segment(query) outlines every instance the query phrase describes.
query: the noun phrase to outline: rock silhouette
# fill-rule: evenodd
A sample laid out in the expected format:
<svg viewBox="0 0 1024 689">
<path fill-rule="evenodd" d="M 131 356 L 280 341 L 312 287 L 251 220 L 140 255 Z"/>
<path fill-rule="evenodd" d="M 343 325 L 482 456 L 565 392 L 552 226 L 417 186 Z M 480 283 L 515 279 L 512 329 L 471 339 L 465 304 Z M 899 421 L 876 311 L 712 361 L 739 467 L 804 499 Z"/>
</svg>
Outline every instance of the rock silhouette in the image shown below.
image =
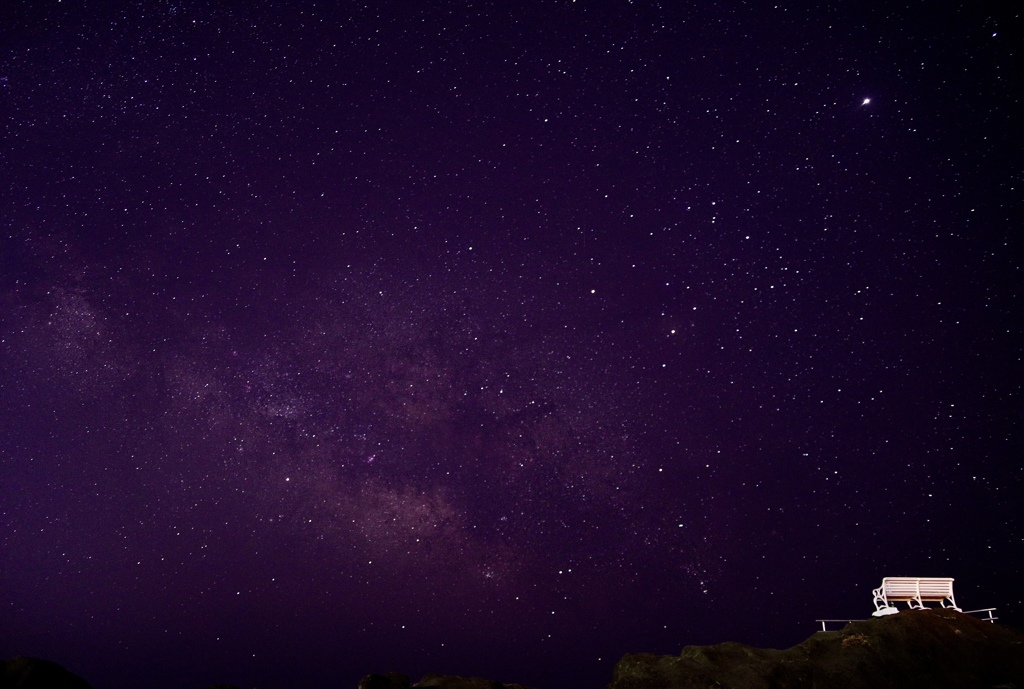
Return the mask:
<svg viewBox="0 0 1024 689">
<path fill-rule="evenodd" d="M 46 660 L 24 657 L 18 657 L 13 659 L 0 661 L 0 689 L 92 689 L 88 682 L 57 664 Z"/>
<path fill-rule="evenodd" d="M 410 689 L 410 680 L 408 676 L 400 673 L 388 673 L 386 674 L 371 674 L 362 678 L 357 689 Z"/>
<path fill-rule="evenodd" d="M 737 689 L 937 689 L 1024 688 L 1024 632 L 987 622 L 950 610 L 908 610 L 895 615 L 851 623 L 837 632 L 818 632 L 799 645 L 783 650 L 759 649 L 736 643 L 686 647 L 678 657 L 643 654 L 626 655 L 617 665 L 607 689 L 693 689 L 711 687 Z"/>
<path fill-rule="evenodd" d="M 448 675 L 437 675 L 431 674 L 424 676 L 418 683 L 410 684 L 409 676 L 398 673 L 389 673 L 387 674 L 373 674 L 365 676 L 359 683 L 359 689 L 530 689 L 518 684 L 503 684 L 499 682 L 476 677 L 470 678 Z"/>
</svg>

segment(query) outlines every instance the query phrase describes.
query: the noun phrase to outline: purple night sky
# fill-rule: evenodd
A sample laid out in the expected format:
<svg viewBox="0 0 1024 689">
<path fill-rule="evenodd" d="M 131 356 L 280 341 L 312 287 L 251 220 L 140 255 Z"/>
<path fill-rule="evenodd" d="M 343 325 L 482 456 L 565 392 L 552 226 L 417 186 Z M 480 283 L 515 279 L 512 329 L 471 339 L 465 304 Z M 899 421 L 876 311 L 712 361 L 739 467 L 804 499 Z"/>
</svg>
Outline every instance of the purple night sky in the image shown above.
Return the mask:
<svg viewBox="0 0 1024 689">
<path fill-rule="evenodd" d="M 866 617 L 882 576 L 952 576 L 963 608 L 998 606 L 1001 620 L 1019 627 L 1023 610 L 1021 331 L 1021 17 L 977 3 L 697 3 L 591 0 L 372 3 L 10 0 L 0 10 L 0 194 L 0 659 L 26 654 L 59 662 L 101 689 L 194 689 L 218 682 L 277 689 L 353 687 L 368 672 L 471 674 L 537 686 L 601 689 L 621 655 L 730 640 L 782 648 L 803 640 L 821 617 Z"/>
</svg>

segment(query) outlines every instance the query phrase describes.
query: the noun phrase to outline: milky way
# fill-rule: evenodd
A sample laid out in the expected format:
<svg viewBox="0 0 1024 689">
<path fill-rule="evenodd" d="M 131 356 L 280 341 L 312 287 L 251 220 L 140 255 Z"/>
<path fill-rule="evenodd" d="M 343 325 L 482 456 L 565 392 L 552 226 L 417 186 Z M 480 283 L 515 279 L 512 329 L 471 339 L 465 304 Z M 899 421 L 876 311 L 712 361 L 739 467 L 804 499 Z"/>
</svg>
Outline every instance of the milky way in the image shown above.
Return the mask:
<svg viewBox="0 0 1024 689">
<path fill-rule="evenodd" d="M 1020 616 L 1019 189 L 1019 84 L 1010 67 L 1019 20 L 966 10 L 797 6 L 695 8 L 577 1 L 524 7 L 507 3 L 335 8 L 305 2 L 265 5 L 18 3 L 3 11 L 0 69 L 4 148 L 0 312 L 0 656 L 37 655 L 66 665 L 100 688 L 205 686 L 217 682 L 269 687 L 353 686 L 366 672 L 461 673 L 541 686 L 601 686 L 624 652 L 677 653 L 683 645 L 731 640 L 784 647 L 815 631 L 815 618 L 868 615 L 871 589 L 885 576 L 953 576 L 966 607 L 996 606 L 1010 624 Z"/>
</svg>

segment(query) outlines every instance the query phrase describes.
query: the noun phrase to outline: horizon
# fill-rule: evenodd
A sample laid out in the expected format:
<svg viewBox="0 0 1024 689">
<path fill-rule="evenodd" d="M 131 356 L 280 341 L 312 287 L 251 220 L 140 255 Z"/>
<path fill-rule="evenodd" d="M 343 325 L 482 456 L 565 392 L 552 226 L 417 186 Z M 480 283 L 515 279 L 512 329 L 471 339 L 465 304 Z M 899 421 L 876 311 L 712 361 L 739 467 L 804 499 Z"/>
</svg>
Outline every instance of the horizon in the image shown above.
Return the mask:
<svg viewBox="0 0 1024 689">
<path fill-rule="evenodd" d="M 352 686 L 366 673 L 457 674 L 531 686 L 601 688 L 624 653 L 678 654 L 683 647 L 733 641 L 764 648 L 788 648 L 816 631 L 816 619 L 871 617 L 871 592 L 887 576 L 952 576 L 961 609 L 996 607 L 1002 624 L 1021 626 L 1021 465 L 1019 77 L 1013 75 L 1022 24 L 1010 11 L 886 4 L 675 7 L 654 2 L 368 4 L 140 2 L 8 2 L 0 12 L 0 99 L 4 115 L 5 218 L 0 260 L 0 657 L 44 657 L 104 689 L 201 687 L 220 682 L 274 689 Z"/>
</svg>

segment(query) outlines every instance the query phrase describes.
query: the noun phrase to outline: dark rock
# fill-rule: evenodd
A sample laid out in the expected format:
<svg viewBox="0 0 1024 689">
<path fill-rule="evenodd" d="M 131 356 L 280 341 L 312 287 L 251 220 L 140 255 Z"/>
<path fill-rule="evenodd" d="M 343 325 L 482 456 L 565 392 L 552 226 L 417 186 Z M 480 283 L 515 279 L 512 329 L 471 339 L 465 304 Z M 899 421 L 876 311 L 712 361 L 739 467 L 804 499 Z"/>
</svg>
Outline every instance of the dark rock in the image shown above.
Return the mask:
<svg viewBox="0 0 1024 689">
<path fill-rule="evenodd" d="M 458 676 L 436 675 L 426 675 L 420 681 L 413 685 L 414 689 L 506 689 L 504 685 L 498 682 L 477 677 L 470 678 L 466 678 Z"/>
<path fill-rule="evenodd" d="M 978 689 L 1000 686 L 1024 689 L 1024 632 L 986 622 L 949 610 L 916 610 L 849 624 L 839 632 L 818 632 L 801 644 L 785 650 L 759 649 L 736 643 L 685 647 L 680 656 L 626 655 L 616 666 L 609 689 L 704 689 L 708 687 L 726 687 L 733 689 L 937 689 L 941 688 Z"/>
<path fill-rule="evenodd" d="M 371 674 L 367 675 L 360 680 L 359 689 L 410 689 L 410 680 L 408 676 L 400 673 L 387 673 L 385 674 Z"/>
<path fill-rule="evenodd" d="M 10 660 L 0 661 L 0 689 L 92 689 L 88 682 L 53 662 L 39 659 L 24 657 L 18 657 Z"/>
<path fill-rule="evenodd" d="M 503 684 L 499 682 L 477 677 L 467 678 L 458 676 L 440 675 L 426 675 L 420 681 L 413 685 L 413 689 L 532 689 L 523 685 L 517 684 Z"/>
</svg>

